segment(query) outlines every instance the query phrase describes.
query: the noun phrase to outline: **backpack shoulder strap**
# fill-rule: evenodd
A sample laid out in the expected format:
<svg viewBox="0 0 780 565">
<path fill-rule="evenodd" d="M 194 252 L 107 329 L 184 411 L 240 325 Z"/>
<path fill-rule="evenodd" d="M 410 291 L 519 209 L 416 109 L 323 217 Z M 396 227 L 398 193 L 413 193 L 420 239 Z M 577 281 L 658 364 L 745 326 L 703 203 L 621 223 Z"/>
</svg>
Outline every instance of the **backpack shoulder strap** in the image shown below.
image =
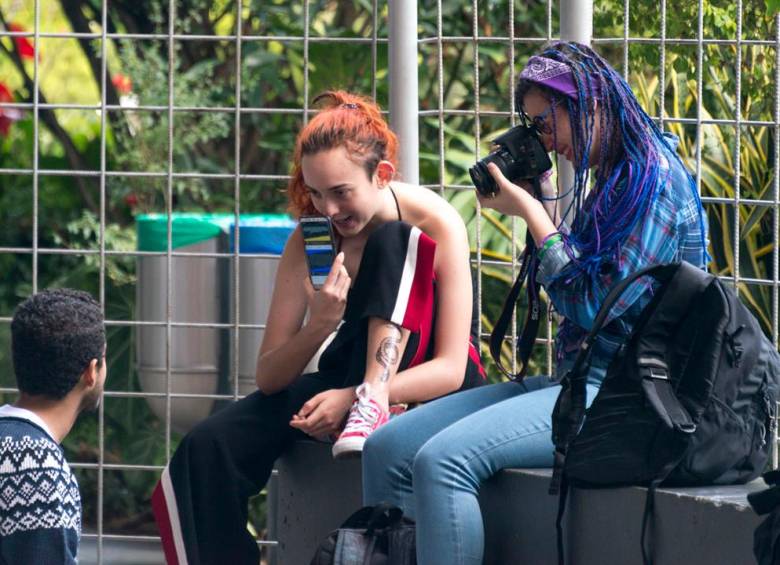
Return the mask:
<svg viewBox="0 0 780 565">
<path fill-rule="evenodd" d="M 689 414 L 677 398 L 673 384 L 670 380 L 670 372 L 666 362 L 669 337 L 674 334 L 674 330 L 688 311 L 695 297 L 703 291 L 711 282 L 713 277 L 686 263 L 681 265 L 663 288 L 659 303 L 647 320 L 637 342 L 637 363 L 645 397 L 663 422 L 671 429 L 676 429 L 685 433 L 693 433 L 696 427 Z"/>
</svg>

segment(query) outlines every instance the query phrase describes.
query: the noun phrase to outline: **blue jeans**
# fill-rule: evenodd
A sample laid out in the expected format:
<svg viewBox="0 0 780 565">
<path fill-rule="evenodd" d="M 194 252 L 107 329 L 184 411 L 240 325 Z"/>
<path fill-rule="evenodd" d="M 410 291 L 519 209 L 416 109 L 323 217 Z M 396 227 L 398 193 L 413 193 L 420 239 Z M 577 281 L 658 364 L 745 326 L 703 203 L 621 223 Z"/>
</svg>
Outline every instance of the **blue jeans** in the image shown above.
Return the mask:
<svg viewBox="0 0 780 565">
<path fill-rule="evenodd" d="M 501 469 L 513 467 L 552 467 L 554 449 L 551 438 L 551 415 L 560 387 L 545 377 L 529 377 L 521 384 L 510 382 L 476 388 L 439 399 L 402 415 L 373 433 L 366 442 L 363 453 L 364 504 L 371 505 L 386 501 L 401 507 L 417 524 L 417 554 L 419 565 L 478 565 L 482 563 L 484 540 L 482 519 L 477 497 L 481 484 Z M 597 386 L 588 385 L 588 401 L 595 397 Z"/>
</svg>

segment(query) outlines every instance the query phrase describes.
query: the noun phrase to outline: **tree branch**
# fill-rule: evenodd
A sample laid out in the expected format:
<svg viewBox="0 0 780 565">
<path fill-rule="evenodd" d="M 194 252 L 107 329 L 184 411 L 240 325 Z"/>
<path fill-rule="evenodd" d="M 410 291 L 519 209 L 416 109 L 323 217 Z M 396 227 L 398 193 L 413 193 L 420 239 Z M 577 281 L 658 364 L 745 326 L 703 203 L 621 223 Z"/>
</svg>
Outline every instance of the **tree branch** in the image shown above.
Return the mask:
<svg viewBox="0 0 780 565">
<path fill-rule="evenodd" d="M 76 147 L 68 134 L 60 125 L 53 110 L 38 108 L 40 118 L 51 132 L 62 144 L 69 162 L 74 170 L 84 170 L 88 168 L 85 160 Z M 0 48 L 12 61 L 22 76 L 25 86 L 29 94 L 26 102 L 33 103 L 36 86 L 34 82 L 27 73 L 15 43 L 13 50 L 8 50 L 4 44 L 0 41 Z M 78 175 L 74 177 L 83 199 L 90 210 L 94 213 L 98 213 L 98 207 L 83 176 Z M 0 23 L 5 29 L 9 29 L 1 9 L 0 12 Z M 38 99 L 40 104 L 46 104 L 47 100 L 38 88 Z M 38 56 L 38 46 L 36 45 L 35 56 Z"/>
<path fill-rule="evenodd" d="M 74 32 L 85 33 L 90 33 L 89 20 L 85 17 L 82 8 L 83 3 L 78 0 L 62 0 L 61 4 Z M 79 44 L 89 64 L 94 79 L 100 90 L 102 78 L 102 71 L 101 56 L 93 54 L 90 44 L 90 40 L 85 38 L 78 38 Z M 130 135 L 123 113 L 121 119 L 115 114 L 107 113 L 107 117 L 112 128 L 116 131 L 122 130 L 126 137 Z M 119 105 L 119 96 L 111 80 L 106 76 L 106 105 Z"/>
<path fill-rule="evenodd" d="M 260 137 L 260 130 L 256 127 L 249 127 L 247 134 L 243 138 L 241 142 L 242 152 L 240 163 L 241 172 L 244 173 L 253 169 L 251 167 L 259 154 L 258 142 Z"/>
<path fill-rule="evenodd" d="M 89 21 L 84 15 L 82 8 L 82 3 L 78 0 L 61 0 L 61 4 L 64 12 L 74 32 L 81 33 L 91 33 Z M 90 39 L 79 37 L 77 40 L 88 61 L 95 82 L 99 86 L 102 80 L 101 76 L 102 72 L 100 56 L 93 54 L 90 43 Z M 107 103 L 111 105 L 118 105 L 119 99 L 116 90 L 110 80 L 106 85 Z"/>
<path fill-rule="evenodd" d="M 155 31 L 154 26 L 148 16 L 150 12 L 150 8 L 144 3 L 112 2 L 112 8 L 116 11 L 119 20 L 125 28 L 127 33 L 134 34 L 149 34 Z"/>
</svg>

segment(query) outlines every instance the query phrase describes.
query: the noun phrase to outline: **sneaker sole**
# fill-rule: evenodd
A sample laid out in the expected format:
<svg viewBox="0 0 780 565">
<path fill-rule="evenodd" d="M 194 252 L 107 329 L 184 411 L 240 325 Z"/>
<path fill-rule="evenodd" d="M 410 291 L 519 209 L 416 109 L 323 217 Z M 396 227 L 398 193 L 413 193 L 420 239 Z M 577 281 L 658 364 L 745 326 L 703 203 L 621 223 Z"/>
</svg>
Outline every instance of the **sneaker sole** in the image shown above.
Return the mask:
<svg viewBox="0 0 780 565">
<path fill-rule="evenodd" d="M 366 438 L 357 436 L 337 440 L 332 449 L 332 454 L 335 459 L 340 459 L 352 457 L 357 457 L 361 455 Z"/>
</svg>

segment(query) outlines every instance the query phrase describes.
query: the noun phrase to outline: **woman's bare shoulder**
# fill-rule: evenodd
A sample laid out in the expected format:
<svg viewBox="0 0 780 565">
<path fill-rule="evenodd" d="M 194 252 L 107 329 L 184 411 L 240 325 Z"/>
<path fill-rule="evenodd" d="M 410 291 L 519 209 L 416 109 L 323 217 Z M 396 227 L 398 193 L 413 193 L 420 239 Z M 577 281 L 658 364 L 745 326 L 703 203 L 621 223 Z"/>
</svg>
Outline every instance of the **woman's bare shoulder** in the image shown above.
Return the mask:
<svg viewBox="0 0 780 565">
<path fill-rule="evenodd" d="M 439 194 L 430 189 L 405 183 L 392 183 L 401 203 L 404 220 L 416 226 L 436 239 L 435 235 L 454 234 L 465 234 L 465 227 L 462 219 L 453 206 Z"/>
</svg>

